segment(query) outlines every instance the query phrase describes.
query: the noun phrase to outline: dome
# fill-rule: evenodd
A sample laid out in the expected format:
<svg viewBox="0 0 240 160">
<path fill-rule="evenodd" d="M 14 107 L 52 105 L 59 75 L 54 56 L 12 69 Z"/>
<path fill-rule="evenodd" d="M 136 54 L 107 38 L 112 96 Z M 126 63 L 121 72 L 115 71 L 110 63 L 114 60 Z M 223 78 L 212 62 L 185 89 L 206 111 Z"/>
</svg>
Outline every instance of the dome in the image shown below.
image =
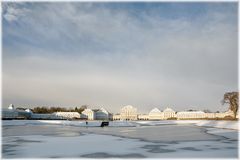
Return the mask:
<svg viewBox="0 0 240 160">
<path fill-rule="evenodd" d="M 87 112 L 93 112 L 93 110 L 86 108 L 88 109 L 86 109 L 83 111 L 84 113 Z"/>
<path fill-rule="evenodd" d="M 160 113 L 161 111 L 157 108 L 155 108 L 151 110 L 150 113 Z"/>
<path fill-rule="evenodd" d="M 129 105 L 125 106 L 121 109 L 130 109 L 135 108 L 133 106 Z"/>
<path fill-rule="evenodd" d="M 101 111 L 106 112 L 107 112 L 107 110 L 103 108 L 100 108 Z"/>
<path fill-rule="evenodd" d="M 33 112 L 29 109 L 24 110 L 27 112 Z"/>
<path fill-rule="evenodd" d="M 14 109 L 14 105 L 12 104 L 10 104 L 8 108 L 9 109 L 13 110 Z"/>
<path fill-rule="evenodd" d="M 128 106 L 124 106 L 121 110 L 121 112 L 132 111 L 137 111 L 137 108 L 134 107 L 130 105 L 126 105 Z"/>
<path fill-rule="evenodd" d="M 102 108 L 101 107 L 99 111 L 96 112 L 102 112 L 108 114 L 108 111 L 106 109 Z"/>
<path fill-rule="evenodd" d="M 176 112 L 170 108 L 167 107 L 164 111 L 165 112 Z"/>
</svg>

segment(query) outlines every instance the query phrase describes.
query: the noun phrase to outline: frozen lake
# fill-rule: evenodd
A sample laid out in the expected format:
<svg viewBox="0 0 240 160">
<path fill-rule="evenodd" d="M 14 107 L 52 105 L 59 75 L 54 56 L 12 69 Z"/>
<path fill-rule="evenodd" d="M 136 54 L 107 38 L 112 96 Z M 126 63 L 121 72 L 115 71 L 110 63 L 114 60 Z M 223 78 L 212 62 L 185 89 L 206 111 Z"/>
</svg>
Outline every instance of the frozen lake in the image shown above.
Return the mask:
<svg viewBox="0 0 240 160">
<path fill-rule="evenodd" d="M 238 131 L 231 129 L 223 129 L 208 127 L 198 126 L 193 123 L 187 123 L 175 124 L 171 121 L 167 121 L 163 124 L 158 124 L 153 122 L 146 123 L 139 123 L 135 126 L 110 127 L 94 127 L 76 126 L 76 122 L 65 122 L 61 121 L 54 123 L 47 121 L 45 123 L 41 123 L 38 121 L 3 121 L 2 132 L 2 144 L 3 149 L 2 154 L 3 158 L 238 158 Z"/>
</svg>

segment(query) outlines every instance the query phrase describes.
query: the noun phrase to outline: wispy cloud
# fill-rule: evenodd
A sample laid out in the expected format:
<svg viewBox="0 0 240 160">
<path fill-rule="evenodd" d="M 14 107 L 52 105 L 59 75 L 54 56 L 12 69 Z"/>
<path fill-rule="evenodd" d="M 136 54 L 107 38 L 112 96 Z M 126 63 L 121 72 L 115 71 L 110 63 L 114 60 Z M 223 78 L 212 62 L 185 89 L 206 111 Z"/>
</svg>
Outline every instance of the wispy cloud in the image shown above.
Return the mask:
<svg viewBox="0 0 240 160">
<path fill-rule="evenodd" d="M 224 4 L 218 3 L 200 3 L 200 6 L 192 3 L 81 3 L 3 3 L 3 101 L 5 105 L 9 103 L 36 105 L 46 104 L 71 106 L 84 104 L 97 105 L 104 105 L 112 111 L 117 111 L 122 105 L 129 104 L 135 105 L 142 110 L 148 110 L 154 107 L 161 107 L 169 105 L 178 110 L 196 106 L 200 109 L 212 107 L 214 111 L 219 109 L 221 98 L 225 91 L 237 89 L 237 3 L 231 3 Z M 193 9 L 199 10 L 196 14 Z"/>
</svg>

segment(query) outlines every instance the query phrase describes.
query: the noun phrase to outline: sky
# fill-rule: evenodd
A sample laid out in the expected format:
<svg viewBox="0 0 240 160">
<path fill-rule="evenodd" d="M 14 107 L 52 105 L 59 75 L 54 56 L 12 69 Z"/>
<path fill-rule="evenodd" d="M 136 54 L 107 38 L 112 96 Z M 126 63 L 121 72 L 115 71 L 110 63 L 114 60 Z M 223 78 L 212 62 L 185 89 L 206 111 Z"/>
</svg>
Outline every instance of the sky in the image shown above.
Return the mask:
<svg viewBox="0 0 240 160">
<path fill-rule="evenodd" d="M 162 110 L 169 106 L 176 111 L 191 109 L 201 110 L 208 109 L 212 111 L 227 111 L 227 106 L 222 105 L 221 101 L 225 92 L 238 91 L 238 11 L 236 2 L 200 2 L 196 3 L 186 2 L 182 3 L 172 2 L 97 2 L 10 2 L 2 2 L 2 104 L 5 108 L 11 103 L 17 106 L 31 107 L 40 106 L 50 106 L 73 107 L 89 104 L 89 108 L 96 108 L 103 107 L 111 112 L 119 113 L 121 106 L 130 105 L 138 108 L 139 113 L 145 113 L 156 107 Z"/>
</svg>

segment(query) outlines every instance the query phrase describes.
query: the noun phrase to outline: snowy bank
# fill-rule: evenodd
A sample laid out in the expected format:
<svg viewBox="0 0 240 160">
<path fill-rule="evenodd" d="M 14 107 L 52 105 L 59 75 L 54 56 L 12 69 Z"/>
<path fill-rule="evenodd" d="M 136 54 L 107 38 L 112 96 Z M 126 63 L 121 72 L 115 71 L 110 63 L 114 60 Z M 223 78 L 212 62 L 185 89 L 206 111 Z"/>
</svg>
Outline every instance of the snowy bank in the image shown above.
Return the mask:
<svg viewBox="0 0 240 160">
<path fill-rule="evenodd" d="M 193 124 L 198 126 L 211 127 L 218 128 L 231 129 L 238 130 L 239 128 L 238 126 L 239 122 L 237 121 L 227 121 L 221 120 L 217 121 L 213 120 L 164 120 L 162 121 L 134 121 L 138 124 L 143 125 L 149 125 L 153 126 L 158 125 L 163 125 L 180 124 Z"/>
<path fill-rule="evenodd" d="M 239 122 L 237 121 L 215 121 L 211 120 L 213 121 L 200 121 L 195 124 L 198 126 L 213 127 L 217 128 L 230 129 L 239 130 L 239 126 L 238 128 Z"/>
</svg>

